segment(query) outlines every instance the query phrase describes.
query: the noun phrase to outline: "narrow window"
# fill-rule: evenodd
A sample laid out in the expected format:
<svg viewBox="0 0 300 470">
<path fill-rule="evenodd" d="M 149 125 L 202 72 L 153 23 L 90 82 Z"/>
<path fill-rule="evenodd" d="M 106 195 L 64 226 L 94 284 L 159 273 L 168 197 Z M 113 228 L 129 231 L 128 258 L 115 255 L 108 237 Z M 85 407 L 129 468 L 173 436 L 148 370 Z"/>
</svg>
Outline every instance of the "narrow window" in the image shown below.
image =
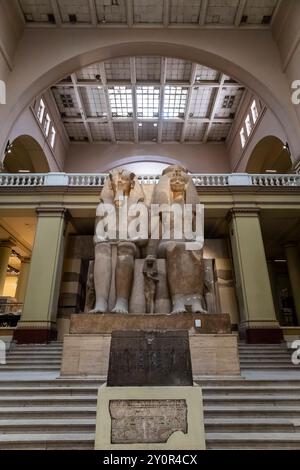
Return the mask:
<svg viewBox="0 0 300 470">
<path fill-rule="evenodd" d="M 52 125 L 51 129 L 50 138 L 50 144 L 52 148 L 54 148 L 56 136 L 56 131 L 54 127 Z"/>
<path fill-rule="evenodd" d="M 37 117 L 40 123 L 42 123 L 44 117 L 45 107 L 44 101 L 41 98 L 37 114 Z"/>
<path fill-rule="evenodd" d="M 251 110 L 253 122 L 255 124 L 258 118 L 258 110 L 256 100 L 254 100 L 251 106 Z"/>
<path fill-rule="evenodd" d="M 51 121 L 49 114 L 47 114 L 46 117 L 44 124 L 44 131 L 47 137 L 49 134 L 49 133 Z"/>
<path fill-rule="evenodd" d="M 242 148 L 244 148 L 246 144 L 246 142 L 245 131 L 243 127 L 240 132 L 240 136 Z"/>
<path fill-rule="evenodd" d="M 250 115 L 247 115 L 245 122 L 247 134 L 249 138 L 250 135 L 252 130 L 252 125 L 250 117 Z"/>
</svg>

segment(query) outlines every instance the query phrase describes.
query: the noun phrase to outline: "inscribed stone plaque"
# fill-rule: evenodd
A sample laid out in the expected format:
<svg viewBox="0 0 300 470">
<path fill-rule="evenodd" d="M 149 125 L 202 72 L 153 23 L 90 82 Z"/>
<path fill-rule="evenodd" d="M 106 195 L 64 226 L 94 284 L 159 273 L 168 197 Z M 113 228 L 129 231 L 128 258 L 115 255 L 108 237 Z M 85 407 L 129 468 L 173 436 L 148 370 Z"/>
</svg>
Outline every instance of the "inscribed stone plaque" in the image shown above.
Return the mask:
<svg viewBox="0 0 300 470">
<path fill-rule="evenodd" d="M 109 410 L 111 418 L 111 444 L 151 443 L 166 443 L 171 435 L 177 431 L 181 431 L 187 435 L 187 405 L 185 400 L 175 399 L 163 400 L 111 400 L 109 406 Z"/>
<path fill-rule="evenodd" d="M 107 384 L 111 386 L 189 386 L 193 385 L 190 350 L 189 345 L 189 336 L 187 331 L 182 331 L 181 330 L 164 332 L 160 331 L 116 331 L 112 333 Z"/>
</svg>

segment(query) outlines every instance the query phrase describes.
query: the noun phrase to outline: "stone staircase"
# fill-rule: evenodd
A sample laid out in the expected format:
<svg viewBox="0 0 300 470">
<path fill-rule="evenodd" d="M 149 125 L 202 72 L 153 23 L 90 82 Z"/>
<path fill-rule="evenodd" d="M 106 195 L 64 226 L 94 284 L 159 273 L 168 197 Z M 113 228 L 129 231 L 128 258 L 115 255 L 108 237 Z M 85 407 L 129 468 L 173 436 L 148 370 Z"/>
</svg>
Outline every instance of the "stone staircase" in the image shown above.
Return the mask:
<svg viewBox="0 0 300 470">
<path fill-rule="evenodd" d="M 24 372 L 54 371 L 59 372 L 61 363 L 62 350 L 63 344 L 55 341 L 46 345 L 20 345 L 12 344 L 11 348 L 7 355 L 6 365 L 2 365 L 0 371 L 4 371 L 8 372 L 12 371 L 19 372 L 23 371 Z"/>
<path fill-rule="evenodd" d="M 267 370 L 284 371 L 299 370 L 299 366 L 293 365 L 291 361 L 291 352 L 287 348 L 285 343 L 274 345 L 250 345 L 241 343 L 239 347 L 240 365 L 243 370 Z"/>
<path fill-rule="evenodd" d="M 102 381 L 90 378 L 82 379 L 59 379 L 57 373 L 62 346 L 56 342 L 46 346 L 15 346 L 9 354 L 9 360 L 13 355 L 13 361 L 19 360 L 18 365 L 9 364 L 9 369 L 0 365 L 0 450 L 9 449 L 77 449 L 84 450 L 93 448 L 95 428 L 97 391 Z M 240 344 L 240 352 L 244 378 L 198 378 L 197 382 L 203 387 L 206 439 L 208 449 L 300 449 L 300 366 L 289 368 L 288 360 L 281 364 L 281 358 L 290 358 L 290 354 L 283 345 L 275 346 L 248 346 Z M 34 363 L 39 369 L 33 374 L 29 364 L 31 359 L 40 360 L 38 364 Z M 43 369 L 43 364 L 54 367 L 52 369 Z M 261 366 L 256 377 L 254 372 L 259 364 Z M 278 367 L 274 367 L 274 361 L 279 358 Z M 22 365 L 23 369 L 13 368 Z"/>
</svg>

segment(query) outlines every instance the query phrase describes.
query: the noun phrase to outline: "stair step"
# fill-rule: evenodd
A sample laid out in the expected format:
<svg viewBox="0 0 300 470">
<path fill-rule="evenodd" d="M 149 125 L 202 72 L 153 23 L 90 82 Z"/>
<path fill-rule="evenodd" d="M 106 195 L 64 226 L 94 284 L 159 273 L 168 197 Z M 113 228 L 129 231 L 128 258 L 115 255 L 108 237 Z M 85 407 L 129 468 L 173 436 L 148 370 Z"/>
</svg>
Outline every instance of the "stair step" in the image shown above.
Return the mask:
<svg viewBox="0 0 300 470">
<path fill-rule="evenodd" d="M 47 434 L 54 433 L 60 433 L 65 432 L 69 433 L 80 432 L 86 432 L 95 433 L 96 419 L 96 415 L 95 418 L 81 418 L 48 419 L 39 418 L 35 419 L 14 419 L 0 420 L 0 434 L 10 433 L 31 432 L 33 433 L 38 432 L 42 432 Z"/>
<path fill-rule="evenodd" d="M 272 449 L 276 450 L 293 449 L 300 449 L 300 433 L 252 433 L 207 433 L 206 436 L 207 449 L 254 449 L 263 450 Z"/>
<path fill-rule="evenodd" d="M 274 417 L 279 418 L 285 418 L 290 419 L 291 417 L 299 419 L 300 417 L 300 409 L 298 405 L 292 406 L 282 405 L 278 406 L 266 405 L 260 405 L 240 404 L 236 405 L 232 404 L 228 405 L 204 404 L 204 414 L 205 418 L 216 418 L 220 419 L 236 417 L 245 418 L 270 418 Z"/>
<path fill-rule="evenodd" d="M 281 418 L 254 418 L 248 419 L 231 417 L 233 418 L 225 418 L 221 419 L 213 418 L 209 418 L 205 419 L 205 431 L 208 432 L 279 432 L 293 432 L 300 429 L 299 425 L 295 425 L 294 421 Z"/>
<path fill-rule="evenodd" d="M 0 419 L 18 419 L 25 418 L 23 419 L 41 418 L 45 419 L 52 418 L 95 418 L 96 414 L 96 406 L 72 406 L 68 407 L 62 406 L 54 406 L 50 407 L 46 405 L 42 406 L 32 406 L 24 407 L 16 406 L 4 407 L 0 406 Z"/>
<path fill-rule="evenodd" d="M 67 396 L 69 397 L 49 395 L 44 397 L 38 396 L 34 396 L 24 396 L 20 401 L 20 397 L 0 397 L 0 407 L 2 408 L 6 406 L 15 406 L 17 403 L 20 407 L 37 406 L 41 405 L 50 406 L 69 406 L 80 405 L 84 406 L 95 405 L 96 407 L 97 399 L 97 395 L 93 396 L 87 395 Z"/>
<path fill-rule="evenodd" d="M 69 433 L 54 435 L 56 434 L 37 434 L 29 433 L 27 434 L 0 434 L 0 449 L 5 450 L 14 449 L 19 450 L 23 449 L 30 450 L 52 450 L 61 449 L 88 450 L 86 449 L 92 450 L 94 447 L 94 433 L 81 433 L 77 434 Z"/>
</svg>

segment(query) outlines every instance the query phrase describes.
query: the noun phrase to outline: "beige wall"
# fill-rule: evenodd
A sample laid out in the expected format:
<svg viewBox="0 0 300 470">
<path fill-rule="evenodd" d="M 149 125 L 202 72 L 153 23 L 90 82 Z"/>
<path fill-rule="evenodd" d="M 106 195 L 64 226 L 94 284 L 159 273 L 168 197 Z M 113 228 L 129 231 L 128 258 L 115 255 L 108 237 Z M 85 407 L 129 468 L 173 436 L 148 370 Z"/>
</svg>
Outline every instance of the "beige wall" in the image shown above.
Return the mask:
<svg viewBox="0 0 300 470">
<path fill-rule="evenodd" d="M 54 149 L 52 149 L 46 137 L 36 119 L 32 108 L 27 108 L 20 116 L 16 122 L 14 127 L 9 135 L 8 139 L 12 143 L 18 136 L 28 135 L 35 139 L 39 144 L 44 153 L 50 168 L 50 171 L 63 171 L 63 168 L 66 150 L 69 144 L 67 139 L 61 131 L 61 124 L 58 122 L 54 123 L 57 130 L 56 140 Z"/>
<path fill-rule="evenodd" d="M 230 169 L 227 153 L 224 144 L 197 145 L 187 144 L 80 144 L 72 144 L 68 150 L 64 171 L 69 172 L 77 173 L 84 172 L 106 172 L 115 167 L 128 163 L 132 163 L 142 161 L 155 161 L 167 163 L 183 163 L 191 172 L 198 173 L 228 173 Z"/>
<path fill-rule="evenodd" d="M 300 80 L 300 4 L 299 0 L 284 0 L 282 2 L 280 10 L 273 25 L 273 34 L 280 53 L 283 73 L 285 73 L 289 87 L 294 80 Z M 294 105 L 294 111 L 298 119 L 299 124 L 300 122 L 300 105 Z"/>
<path fill-rule="evenodd" d="M 284 142 L 288 141 L 288 136 L 285 130 L 271 110 L 267 109 L 262 102 L 262 113 L 252 133 L 247 141 L 246 146 L 242 149 L 240 138 L 240 131 L 246 117 L 250 110 L 250 106 L 254 99 L 259 100 L 249 91 L 246 95 L 235 121 L 227 142 L 227 149 L 229 153 L 230 165 L 230 172 L 245 172 L 252 153 L 258 143 L 266 136 L 273 136 L 277 137 Z"/>
<path fill-rule="evenodd" d="M 16 11 L 14 0 L 6 1 L 8 0 L 2 0 L 0 3 L 0 79 L 4 80 L 8 79 L 8 75 L 11 69 L 12 71 L 15 51 L 22 34 L 24 25 Z"/>
</svg>

